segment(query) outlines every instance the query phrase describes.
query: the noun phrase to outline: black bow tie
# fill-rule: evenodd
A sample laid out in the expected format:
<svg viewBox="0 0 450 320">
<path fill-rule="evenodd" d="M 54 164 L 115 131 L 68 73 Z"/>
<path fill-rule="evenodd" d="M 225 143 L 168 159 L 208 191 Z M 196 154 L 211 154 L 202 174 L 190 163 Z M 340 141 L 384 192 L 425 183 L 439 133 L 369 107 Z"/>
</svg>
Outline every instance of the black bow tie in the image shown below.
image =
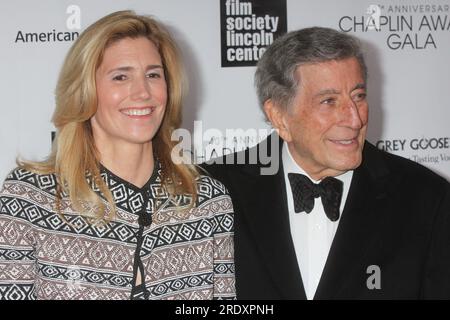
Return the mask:
<svg viewBox="0 0 450 320">
<path fill-rule="evenodd" d="M 337 221 L 339 218 L 339 211 L 343 188 L 343 182 L 333 177 L 327 177 L 318 184 L 313 183 L 309 178 L 302 174 L 288 173 L 288 178 L 289 178 L 294 200 L 295 213 L 305 211 L 307 214 L 311 212 L 314 206 L 314 198 L 321 197 L 324 210 L 328 218 L 332 221 Z"/>
</svg>

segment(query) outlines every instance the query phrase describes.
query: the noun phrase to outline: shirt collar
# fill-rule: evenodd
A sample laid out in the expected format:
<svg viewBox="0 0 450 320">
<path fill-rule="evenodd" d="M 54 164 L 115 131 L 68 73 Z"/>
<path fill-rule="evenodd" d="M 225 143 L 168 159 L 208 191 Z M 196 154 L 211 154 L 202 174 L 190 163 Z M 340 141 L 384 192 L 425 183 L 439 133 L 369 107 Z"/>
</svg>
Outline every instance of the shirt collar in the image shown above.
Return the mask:
<svg viewBox="0 0 450 320">
<path fill-rule="evenodd" d="M 138 213 L 145 206 L 147 211 L 151 212 L 169 197 L 161 182 L 161 165 L 159 161 L 155 161 L 155 164 L 153 172 L 151 176 L 144 186 L 140 188 L 116 175 L 101 164 L 100 171 L 101 177 L 111 192 L 116 206 L 121 209 L 131 213 Z M 100 190 L 94 188 L 97 193 Z"/>
<path fill-rule="evenodd" d="M 284 173 L 287 178 L 287 173 L 297 173 L 302 174 L 308 177 L 311 181 L 318 184 L 321 180 L 315 180 L 309 176 L 303 168 L 294 160 L 292 155 L 289 150 L 287 143 L 284 140 L 282 148 L 282 157 Z M 350 170 L 340 175 L 335 177 L 340 180 L 344 183 L 344 188 L 350 185 L 353 174 L 353 170 Z"/>
<path fill-rule="evenodd" d="M 100 164 L 100 173 L 104 181 L 110 189 L 114 188 L 119 185 L 135 193 L 142 193 L 149 189 L 150 185 L 157 183 L 161 183 L 161 165 L 159 161 L 155 160 L 155 165 L 152 174 L 147 182 L 141 187 L 139 187 L 123 179 L 115 174 L 107 168 L 104 165 Z"/>
</svg>

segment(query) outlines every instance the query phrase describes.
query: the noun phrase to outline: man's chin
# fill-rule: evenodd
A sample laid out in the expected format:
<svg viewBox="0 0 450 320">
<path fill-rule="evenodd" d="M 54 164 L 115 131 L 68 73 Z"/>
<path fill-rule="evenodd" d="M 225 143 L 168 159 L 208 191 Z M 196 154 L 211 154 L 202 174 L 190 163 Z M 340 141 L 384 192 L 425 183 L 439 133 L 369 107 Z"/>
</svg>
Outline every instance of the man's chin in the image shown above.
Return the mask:
<svg viewBox="0 0 450 320">
<path fill-rule="evenodd" d="M 340 171 L 345 172 L 356 169 L 360 166 L 362 161 L 362 157 L 360 156 L 355 156 L 350 159 L 349 157 L 343 157 L 342 156 L 341 161 L 335 161 L 335 169 Z"/>
</svg>

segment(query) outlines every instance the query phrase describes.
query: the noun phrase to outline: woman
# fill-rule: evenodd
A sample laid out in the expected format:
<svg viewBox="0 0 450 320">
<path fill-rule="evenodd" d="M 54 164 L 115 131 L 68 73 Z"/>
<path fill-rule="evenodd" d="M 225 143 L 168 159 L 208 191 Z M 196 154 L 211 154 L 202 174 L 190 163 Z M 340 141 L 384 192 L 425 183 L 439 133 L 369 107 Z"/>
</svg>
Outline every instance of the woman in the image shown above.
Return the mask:
<svg viewBox="0 0 450 320">
<path fill-rule="evenodd" d="M 8 175 L 0 195 L 0 299 L 206 299 L 235 297 L 232 231 L 233 221 L 231 201 L 223 185 L 217 181 L 199 174 L 194 166 L 185 164 L 176 165 L 171 159 L 171 150 L 175 144 L 169 137 L 181 122 L 182 71 L 174 42 L 160 24 L 153 19 L 130 11 L 122 11 L 108 15 L 87 28 L 76 41 L 67 55 L 56 89 L 56 109 L 52 119 L 58 131 L 51 154 L 45 162 L 23 162 Z"/>
</svg>

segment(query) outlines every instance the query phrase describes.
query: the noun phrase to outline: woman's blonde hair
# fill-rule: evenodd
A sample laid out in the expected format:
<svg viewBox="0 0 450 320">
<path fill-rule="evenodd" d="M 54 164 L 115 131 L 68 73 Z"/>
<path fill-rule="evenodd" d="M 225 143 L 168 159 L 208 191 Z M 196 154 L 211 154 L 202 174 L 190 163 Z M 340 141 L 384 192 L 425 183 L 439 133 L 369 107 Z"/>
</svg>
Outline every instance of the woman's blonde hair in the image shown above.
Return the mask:
<svg viewBox="0 0 450 320">
<path fill-rule="evenodd" d="M 89 26 L 78 38 L 68 53 L 60 73 L 56 91 L 56 107 L 52 120 L 57 130 L 51 153 L 46 161 L 40 162 L 20 162 L 19 164 L 26 169 L 43 174 L 55 173 L 58 180 L 58 200 L 63 193 L 68 195 L 75 209 L 86 214 L 86 203 L 89 210 L 95 210 L 94 217 L 103 220 L 109 220 L 113 216 L 107 212 L 116 212 L 112 195 L 100 175 L 100 161 L 91 129 L 90 120 L 97 110 L 97 100 L 95 74 L 101 63 L 106 48 L 120 39 L 144 37 L 150 40 L 157 47 L 162 60 L 167 84 L 168 98 L 165 114 L 160 127 L 152 141 L 154 154 L 161 164 L 163 185 L 171 195 L 182 194 L 190 194 L 195 202 L 197 196 L 196 179 L 199 173 L 194 166 L 186 164 L 175 165 L 171 159 L 171 151 L 177 142 L 171 141 L 171 133 L 181 125 L 181 108 L 185 79 L 177 48 L 169 33 L 153 18 L 136 14 L 132 11 L 119 11 L 106 16 Z M 107 210 L 87 179 L 87 174 L 107 200 L 112 210 Z"/>
</svg>

